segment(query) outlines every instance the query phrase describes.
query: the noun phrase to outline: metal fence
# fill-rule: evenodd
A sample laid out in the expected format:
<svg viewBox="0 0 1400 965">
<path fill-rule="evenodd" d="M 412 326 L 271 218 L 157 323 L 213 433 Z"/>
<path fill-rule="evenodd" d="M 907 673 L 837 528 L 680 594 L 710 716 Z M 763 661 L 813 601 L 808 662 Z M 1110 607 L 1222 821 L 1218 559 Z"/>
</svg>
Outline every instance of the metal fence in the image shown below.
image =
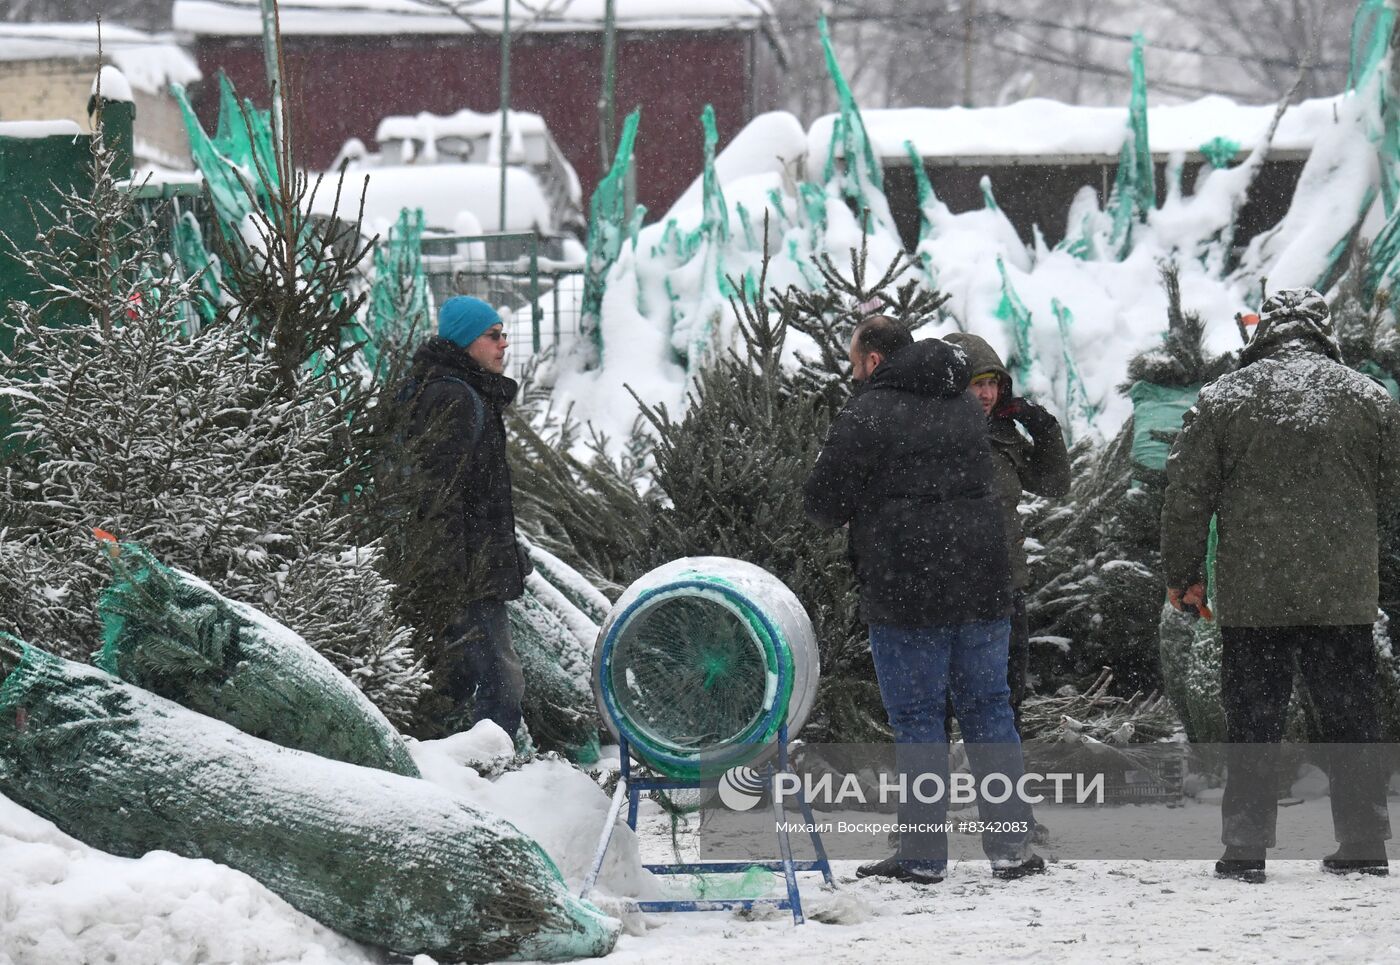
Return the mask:
<svg viewBox="0 0 1400 965">
<path fill-rule="evenodd" d="M 531 232 L 475 236 L 425 235 L 422 241 L 422 261 L 434 304 L 439 305 L 450 296 L 466 294 L 481 298 L 505 312 L 505 327 L 513 347 L 508 354 L 508 371 L 518 375 L 531 360 L 572 340 L 579 333 L 584 269 L 582 264 L 564 262 L 563 239 L 550 238 Z"/>
</svg>

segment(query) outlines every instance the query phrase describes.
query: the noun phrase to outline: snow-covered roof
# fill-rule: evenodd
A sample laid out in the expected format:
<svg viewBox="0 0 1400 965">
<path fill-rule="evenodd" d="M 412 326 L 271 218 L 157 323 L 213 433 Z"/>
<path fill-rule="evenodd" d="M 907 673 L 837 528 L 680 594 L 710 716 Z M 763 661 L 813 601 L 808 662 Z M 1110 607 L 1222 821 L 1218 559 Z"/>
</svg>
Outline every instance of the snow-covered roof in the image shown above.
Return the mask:
<svg viewBox="0 0 1400 965">
<path fill-rule="evenodd" d="M 401 165 L 374 167 L 352 164 L 347 167 L 340 205 L 340 216 L 352 215 L 358 203 L 364 176 L 370 179 L 365 195 L 364 218 L 366 228 L 393 224 L 402 209 L 423 208 L 426 227 L 456 232 L 467 214 L 466 224 L 474 227 L 462 233 L 474 233 L 479 225 L 494 231 L 499 223 L 500 167 L 481 164 Z M 507 231 L 527 231 L 538 228 L 544 234 L 554 233 L 550 206 L 537 179 L 528 170 L 507 167 Z M 334 186 L 324 183 L 311 208 L 318 213 L 329 214 L 334 200 Z"/>
<path fill-rule="evenodd" d="M 876 154 L 889 161 L 907 161 L 906 140 L 911 141 L 924 160 L 940 160 L 1051 157 L 1116 158 L 1127 134 L 1127 107 L 1089 107 L 1036 98 L 1000 107 L 978 108 L 916 108 L 861 111 Z M 1206 143 L 1220 136 L 1250 149 L 1263 137 L 1275 113 L 1276 105 L 1242 105 L 1222 96 L 1210 96 L 1185 104 L 1148 107 L 1148 137 L 1153 153 L 1196 152 Z M 1307 154 L 1317 139 L 1331 128 L 1338 97 L 1306 100 L 1286 110 L 1272 143 L 1273 151 Z M 819 163 L 825 160 L 836 115 L 827 115 L 814 122 L 808 135 L 809 157 Z"/>
<path fill-rule="evenodd" d="M 500 2 L 481 3 L 476 0 L 444 0 L 440 3 L 420 0 L 284 0 L 280 5 L 280 25 L 284 35 L 448 34 L 501 31 L 502 7 Z M 616 25 L 623 30 L 678 30 L 759 29 L 771 15 L 769 0 L 616 0 Z M 172 13 L 175 30 L 196 35 L 255 35 L 261 33 L 260 0 L 175 0 Z M 511 31 L 593 31 L 602 30 L 605 0 L 511 0 Z M 461 16 L 445 11 L 444 6 L 454 7 Z"/>
<path fill-rule="evenodd" d="M 480 113 L 465 108 L 449 115 L 440 115 L 424 112 L 417 115 L 396 115 L 383 118 L 378 126 L 375 137 L 378 142 L 397 139 L 412 139 L 427 141 L 448 137 L 472 138 L 489 136 L 500 131 L 500 112 Z M 509 124 L 511 133 L 530 134 L 544 132 L 546 126 L 541 115 L 532 112 L 510 111 Z"/>
<path fill-rule="evenodd" d="M 71 120 L 28 120 L 24 121 L 0 121 L 0 137 L 8 138 L 27 139 L 63 136 L 78 136 L 82 133 L 77 123 Z"/>
<path fill-rule="evenodd" d="M 105 22 L 101 28 L 103 58 L 119 69 L 134 89 L 149 93 L 163 93 L 170 83 L 190 84 L 201 79 L 202 75 L 193 57 L 176 43 L 170 34 L 152 34 Z M 42 23 L 28 24 L 0 23 L 0 61 L 20 61 L 71 58 L 96 58 L 98 50 L 96 23 Z"/>
</svg>

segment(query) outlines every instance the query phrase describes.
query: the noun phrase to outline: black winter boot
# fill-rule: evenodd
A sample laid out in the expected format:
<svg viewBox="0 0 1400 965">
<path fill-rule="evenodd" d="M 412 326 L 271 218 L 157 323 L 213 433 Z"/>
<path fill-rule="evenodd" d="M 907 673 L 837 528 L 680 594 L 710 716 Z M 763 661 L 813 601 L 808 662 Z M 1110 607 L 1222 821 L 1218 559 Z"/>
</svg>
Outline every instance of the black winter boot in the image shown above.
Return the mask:
<svg viewBox="0 0 1400 965">
<path fill-rule="evenodd" d="M 1234 846 L 1227 846 L 1224 855 L 1215 863 L 1215 876 L 1240 881 L 1253 884 L 1263 883 L 1265 879 L 1265 849 Z"/>
<path fill-rule="evenodd" d="M 1044 872 L 1046 868 L 1044 860 L 1041 856 L 1033 853 L 1019 861 L 994 861 L 992 871 L 993 877 L 1002 880 L 1013 880 Z"/>
<path fill-rule="evenodd" d="M 1341 844 L 1337 851 L 1323 859 L 1322 866 L 1324 871 L 1335 874 L 1359 873 L 1377 876 L 1388 876 L 1388 864 L 1383 840 L 1373 842 L 1354 842 Z"/>
<path fill-rule="evenodd" d="M 926 862 L 904 861 L 896 854 L 882 860 L 862 865 L 857 868 L 856 874 L 857 878 L 874 877 L 884 877 L 905 882 L 924 884 L 938 884 L 944 880 L 944 869 Z"/>
</svg>

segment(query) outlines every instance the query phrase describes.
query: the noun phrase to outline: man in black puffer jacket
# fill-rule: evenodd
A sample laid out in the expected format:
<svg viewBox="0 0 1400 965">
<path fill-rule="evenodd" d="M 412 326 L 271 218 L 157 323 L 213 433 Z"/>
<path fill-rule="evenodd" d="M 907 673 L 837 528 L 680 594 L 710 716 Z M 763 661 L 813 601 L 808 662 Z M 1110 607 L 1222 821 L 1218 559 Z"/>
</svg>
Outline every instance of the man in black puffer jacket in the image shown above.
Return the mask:
<svg viewBox="0 0 1400 965">
<path fill-rule="evenodd" d="M 524 683 L 520 663 L 511 641 L 506 602 L 521 597 L 529 565 L 516 540 L 503 411 L 517 393 L 517 383 L 503 374 L 507 338 L 495 309 L 477 298 L 459 296 L 446 300 L 439 313 L 439 333 L 416 352 L 408 379 L 406 436 L 412 457 L 413 491 L 417 505 L 411 528 L 416 558 L 426 561 L 424 585 L 415 588 L 419 597 L 428 601 L 430 618 L 440 630 L 446 693 L 459 707 L 473 699 L 473 721 L 492 719 L 513 737 L 520 726 Z"/>
<path fill-rule="evenodd" d="M 806 511 L 818 523 L 831 527 L 848 526 L 851 554 L 881 693 L 895 736 L 899 772 L 910 784 L 918 774 L 937 773 L 947 787 L 948 760 L 944 713 L 948 693 L 961 720 L 977 781 L 992 773 L 1005 775 L 1014 788 L 1022 773 L 1021 749 L 1013 722 L 1006 676 L 1011 598 L 1010 566 L 1000 505 L 994 497 L 994 468 L 984 412 L 968 391 L 970 366 L 963 350 L 937 339 L 914 342 L 907 329 L 891 318 L 875 315 L 857 325 L 849 349 L 856 394 L 836 419 L 804 491 Z M 1015 830 L 984 834 L 983 845 L 998 877 L 1016 877 L 1043 869 L 1043 861 L 1028 850 L 1030 806 L 1013 794 L 1006 803 L 984 806 L 981 818 Z M 898 853 L 857 872 L 931 884 L 943 878 L 948 846 L 943 833 L 902 833 Z M 930 805 L 906 796 L 898 812 L 901 825 L 941 823 L 946 815 L 946 794 Z"/>
</svg>

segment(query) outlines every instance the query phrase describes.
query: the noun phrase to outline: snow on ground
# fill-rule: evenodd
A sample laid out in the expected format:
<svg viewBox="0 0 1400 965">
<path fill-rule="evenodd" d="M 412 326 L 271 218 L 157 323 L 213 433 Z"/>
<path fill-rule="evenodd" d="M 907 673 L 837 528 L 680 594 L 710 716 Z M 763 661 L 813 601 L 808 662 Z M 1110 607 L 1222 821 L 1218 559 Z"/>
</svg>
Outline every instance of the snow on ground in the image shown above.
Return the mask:
<svg viewBox="0 0 1400 965">
<path fill-rule="evenodd" d="M 808 923 L 795 928 L 786 912 L 768 911 L 752 916 L 724 913 L 648 915 L 645 934 L 624 934 L 609 962 L 679 965 L 766 960 L 819 961 L 826 965 L 866 963 L 926 963 L 949 955 L 961 962 L 1161 962 L 1206 956 L 1220 962 L 1362 962 L 1400 959 L 1400 933 L 1393 921 L 1400 879 L 1325 875 L 1314 860 L 1270 861 L 1267 883 L 1257 886 L 1214 879 L 1210 860 L 1053 861 L 1057 846 L 1039 849 L 1053 860 L 1045 875 L 1013 882 L 994 881 L 984 861 L 957 861 L 943 884 L 927 887 L 854 878 L 857 861 L 836 861 L 837 890 L 822 888 L 816 874 L 800 875 Z M 673 861 L 669 818 L 643 812 L 643 857 L 650 862 Z M 1280 818 L 1281 837 L 1291 822 L 1326 825 L 1330 820 L 1326 798 L 1285 809 Z M 1204 842 L 1218 840 L 1218 807 L 1188 804 Z M 1051 826 L 1058 839 L 1092 832 L 1095 811 L 1087 810 Z"/>
</svg>

